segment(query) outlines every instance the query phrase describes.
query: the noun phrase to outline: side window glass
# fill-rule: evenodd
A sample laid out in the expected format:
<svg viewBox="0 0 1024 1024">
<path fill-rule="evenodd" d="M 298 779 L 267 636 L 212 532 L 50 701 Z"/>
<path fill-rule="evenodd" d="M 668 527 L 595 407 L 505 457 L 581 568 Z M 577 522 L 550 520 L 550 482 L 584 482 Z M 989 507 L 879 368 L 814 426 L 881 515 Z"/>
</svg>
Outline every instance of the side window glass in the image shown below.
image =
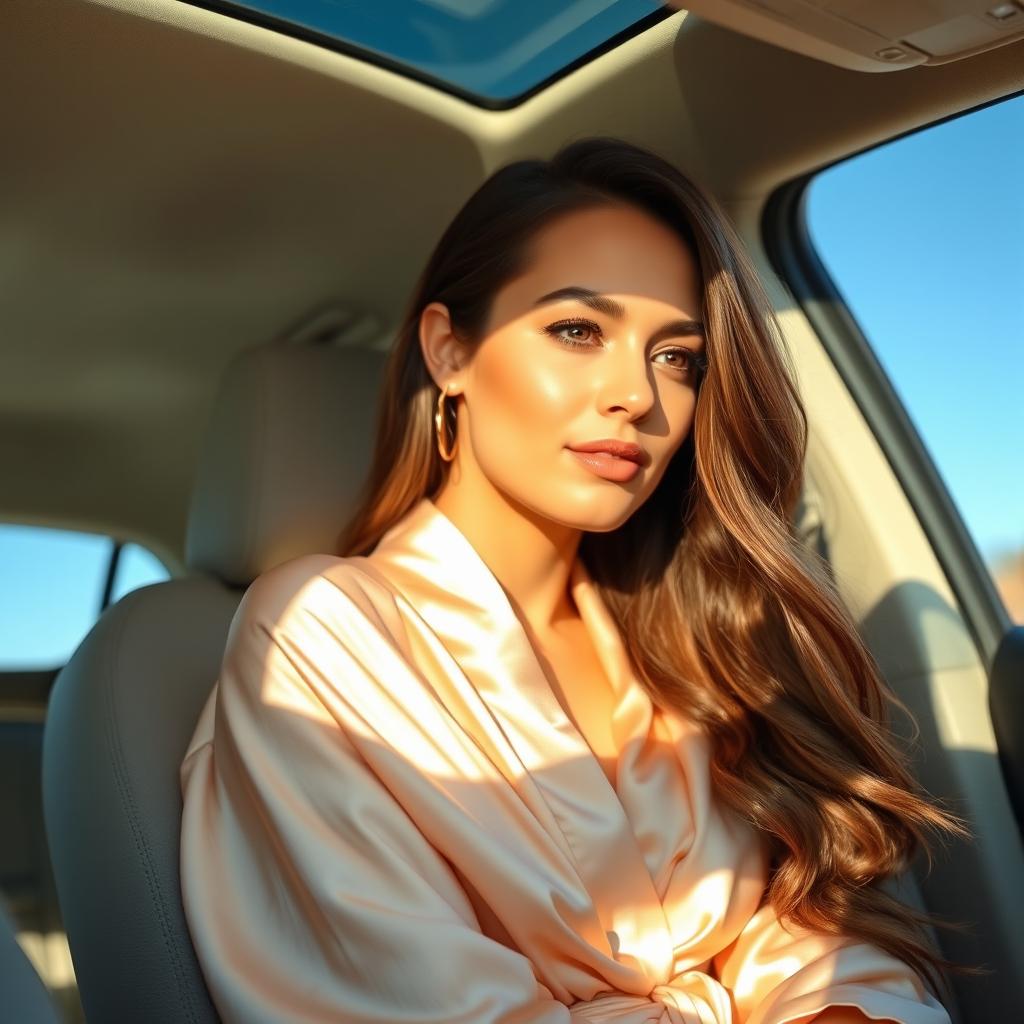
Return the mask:
<svg viewBox="0 0 1024 1024">
<path fill-rule="evenodd" d="M 822 171 L 810 182 L 805 207 L 811 242 L 900 396 L 990 570 L 1012 619 L 1024 624 L 1024 479 L 1019 456 L 1024 424 L 1024 190 L 1024 96 L 1017 96 L 893 141 Z"/>
<path fill-rule="evenodd" d="M 112 604 L 134 589 L 168 579 L 169 574 L 165 566 L 148 550 L 135 543 L 125 543 L 121 549 L 115 572 L 114 582 L 109 601 Z"/>
<path fill-rule="evenodd" d="M 0 523 L 0 651 L 0 672 L 57 668 L 65 664 L 102 611 L 104 593 L 117 546 L 110 536 L 52 528 Z M 124 544 L 115 573 L 111 603 L 138 586 L 168 577 L 167 571 L 152 554 L 135 544 Z"/>
<path fill-rule="evenodd" d="M 100 610 L 105 580 L 114 545 L 110 537 L 56 529 L 18 525 L 0 525 L 0 619 L 5 625 L 0 642 L 0 670 L 37 669 L 56 667 L 65 663 L 95 620 Z"/>
</svg>

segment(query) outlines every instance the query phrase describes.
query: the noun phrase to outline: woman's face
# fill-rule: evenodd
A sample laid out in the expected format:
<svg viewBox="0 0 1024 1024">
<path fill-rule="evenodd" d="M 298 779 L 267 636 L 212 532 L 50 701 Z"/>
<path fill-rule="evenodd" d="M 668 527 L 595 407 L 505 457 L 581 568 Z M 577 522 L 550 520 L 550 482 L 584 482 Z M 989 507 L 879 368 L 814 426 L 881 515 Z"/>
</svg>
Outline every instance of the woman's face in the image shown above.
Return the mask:
<svg viewBox="0 0 1024 1024">
<path fill-rule="evenodd" d="M 480 488 L 481 513 L 494 498 L 511 500 L 550 520 L 585 531 L 609 531 L 621 525 L 647 500 L 690 430 L 695 411 L 697 374 L 692 357 L 705 351 L 700 319 L 702 286 L 695 257 L 673 231 L 640 209 L 618 204 L 569 213 L 552 222 L 534 238 L 531 268 L 497 292 L 484 339 L 457 373 L 446 376 L 458 408 L 458 448 L 453 470 L 460 487 Z M 574 455 L 573 447 L 607 439 L 635 444 L 642 450 L 638 467 L 624 460 Z M 566 293 L 567 289 L 592 291 L 594 298 Z M 428 314 L 422 324 L 439 324 Z"/>
</svg>

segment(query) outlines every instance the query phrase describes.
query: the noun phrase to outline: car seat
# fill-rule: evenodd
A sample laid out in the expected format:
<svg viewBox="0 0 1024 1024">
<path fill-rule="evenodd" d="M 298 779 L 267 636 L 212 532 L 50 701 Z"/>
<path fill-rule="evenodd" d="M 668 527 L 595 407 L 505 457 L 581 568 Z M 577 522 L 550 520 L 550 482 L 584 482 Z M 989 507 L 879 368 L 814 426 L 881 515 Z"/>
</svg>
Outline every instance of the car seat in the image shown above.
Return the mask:
<svg viewBox="0 0 1024 1024">
<path fill-rule="evenodd" d="M 246 586 L 279 562 L 304 554 L 331 551 L 353 506 L 369 466 L 374 407 L 385 355 L 361 349 L 275 345 L 246 350 L 232 361 L 222 381 L 201 458 L 187 523 L 187 576 L 137 589 L 106 610 L 58 675 L 52 691 L 44 735 L 43 766 L 44 815 L 60 903 L 84 1010 L 89 1020 L 206 1024 L 217 1020 L 189 936 L 180 896 L 179 855 L 181 805 L 179 766 L 205 700 L 218 676 L 229 625 Z"/>
</svg>

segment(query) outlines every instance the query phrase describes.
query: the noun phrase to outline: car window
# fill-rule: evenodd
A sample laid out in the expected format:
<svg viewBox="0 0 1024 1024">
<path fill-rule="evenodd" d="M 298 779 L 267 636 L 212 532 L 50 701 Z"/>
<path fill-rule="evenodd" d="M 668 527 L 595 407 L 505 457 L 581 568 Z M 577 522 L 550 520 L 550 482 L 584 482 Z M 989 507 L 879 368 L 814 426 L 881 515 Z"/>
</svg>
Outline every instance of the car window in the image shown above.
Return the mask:
<svg viewBox="0 0 1024 1024">
<path fill-rule="evenodd" d="M 1018 456 L 1024 433 L 1024 179 L 1024 96 L 1017 96 L 910 134 L 825 169 L 809 183 L 805 209 L 811 243 L 896 389 L 969 529 L 1013 620 L 1024 623 L 1024 477 Z"/>
<path fill-rule="evenodd" d="M 17 524 L 0 524 L 0 619 L 4 627 L 0 634 L 0 671 L 10 671 L 55 668 L 65 664 L 105 606 L 139 586 L 169 578 L 169 572 L 151 552 L 132 542 L 120 545 L 107 535 Z M 108 601 L 104 601 L 111 569 L 115 573 Z"/>
<path fill-rule="evenodd" d="M 122 546 L 115 571 L 114 580 L 108 603 L 112 604 L 131 591 L 148 584 L 164 580 L 169 577 L 167 569 L 151 551 L 135 543 L 127 543 Z"/>
<path fill-rule="evenodd" d="M 656 0 L 563 0 L 559 3 L 514 3 L 497 0 L 377 0 L 373 3 L 340 3 L 335 0 L 230 0 L 223 13 L 252 18 L 281 31 L 290 31 L 328 46 L 335 42 L 347 51 L 460 94 L 481 105 L 503 107 L 519 101 L 545 83 L 650 26 L 678 12 Z"/>
</svg>

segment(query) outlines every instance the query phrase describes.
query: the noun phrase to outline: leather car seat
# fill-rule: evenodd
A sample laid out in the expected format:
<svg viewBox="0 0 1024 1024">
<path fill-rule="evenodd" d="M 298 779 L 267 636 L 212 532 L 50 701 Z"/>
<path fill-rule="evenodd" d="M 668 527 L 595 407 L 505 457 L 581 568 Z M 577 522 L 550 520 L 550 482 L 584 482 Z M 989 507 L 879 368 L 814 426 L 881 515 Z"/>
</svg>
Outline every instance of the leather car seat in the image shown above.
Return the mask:
<svg viewBox="0 0 1024 1024">
<path fill-rule="evenodd" d="M 282 561 L 304 554 L 331 551 L 357 497 L 369 465 L 374 410 L 385 355 L 364 350 L 273 346 L 247 350 L 233 360 L 224 377 L 208 429 L 189 514 L 186 549 L 187 576 L 134 590 L 104 612 L 56 679 L 50 700 L 43 751 L 44 814 L 59 898 L 84 1009 L 90 1021 L 144 1021 L 148 1024 L 206 1024 L 217 1020 L 190 939 L 181 902 L 179 872 L 180 790 L 178 769 L 202 707 L 218 675 L 228 629 L 243 591 L 254 578 Z"/>
</svg>

